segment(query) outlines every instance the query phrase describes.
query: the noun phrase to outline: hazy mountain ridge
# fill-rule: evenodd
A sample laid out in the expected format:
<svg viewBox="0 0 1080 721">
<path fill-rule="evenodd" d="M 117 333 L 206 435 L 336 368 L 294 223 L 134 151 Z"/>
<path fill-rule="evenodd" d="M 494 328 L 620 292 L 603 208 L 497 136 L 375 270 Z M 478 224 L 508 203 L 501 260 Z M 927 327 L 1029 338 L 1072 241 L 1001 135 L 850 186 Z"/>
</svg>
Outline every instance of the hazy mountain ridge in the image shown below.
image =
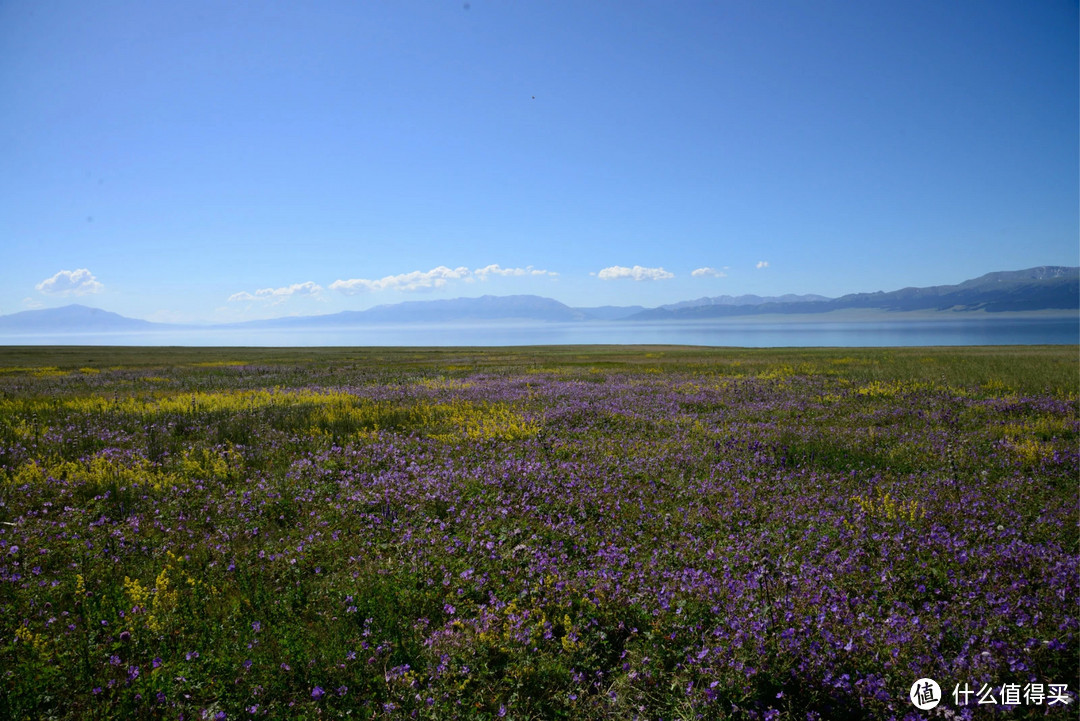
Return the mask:
<svg viewBox="0 0 1080 721">
<path fill-rule="evenodd" d="M 1024 270 L 994 272 L 954 285 L 903 288 L 895 291 L 848 294 L 838 298 L 810 295 L 754 296 L 715 296 L 648 309 L 638 306 L 570 307 L 554 299 L 533 295 L 492 296 L 404 302 L 377 306 L 366 310 L 311 316 L 293 316 L 247 322 L 198 326 L 202 328 L 253 329 L 326 328 L 372 325 L 449 323 L 454 322 L 551 322 L 687 320 L 760 315 L 803 315 L 855 309 L 870 309 L 888 312 L 921 311 L 947 311 L 952 313 L 1059 310 L 1080 309 L 1080 267 L 1044 266 Z M 94 308 L 76 304 L 57 308 L 25 311 L 0 316 L 0 334 L 134 332 L 188 328 L 192 326 L 145 321 Z"/>
<path fill-rule="evenodd" d="M 829 297 L 813 294 L 787 294 L 779 296 L 760 296 L 752 294 L 746 294 L 738 296 L 724 295 L 707 297 L 658 306 L 663 309 L 673 309 L 712 305 L 730 305 L 734 306 L 757 305 L 773 302 L 813 302 L 833 300 Z"/>
<path fill-rule="evenodd" d="M 393 323 L 434 323 L 452 321 L 506 321 L 521 320 L 559 322 L 579 321 L 588 319 L 585 309 L 574 309 L 554 299 L 533 295 L 496 296 L 485 295 L 477 298 L 464 297 L 444 300 L 410 301 L 394 304 L 385 304 L 361 311 L 349 311 L 317 316 L 304 316 L 245 322 L 232 325 L 248 327 L 289 327 L 301 325 L 315 327 Z"/>
<path fill-rule="evenodd" d="M 64 307 L 24 311 L 0 316 L 0 331 L 15 332 L 92 332 L 133 331 L 176 328 L 176 325 L 157 323 L 144 320 L 129 318 L 116 313 L 78 304 L 71 304 Z"/>
<path fill-rule="evenodd" d="M 922 287 L 909 287 L 889 292 L 856 293 L 825 301 L 793 302 L 771 302 L 754 305 L 718 305 L 696 306 L 672 309 L 658 308 L 633 315 L 629 320 L 686 320 L 751 315 L 797 315 L 855 309 L 871 309 L 890 312 L 921 311 L 945 311 L 960 312 L 983 311 L 991 313 L 1011 311 L 1068 310 L 1080 308 L 1080 267 L 1043 266 L 1019 271 L 1008 271 L 991 273 L 954 285 Z"/>
<path fill-rule="evenodd" d="M 632 306 L 609 306 L 589 307 L 579 307 L 572 309 L 583 313 L 587 320 L 620 320 L 647 309 L 646 307 L 638 305 Z"/>
</svg>

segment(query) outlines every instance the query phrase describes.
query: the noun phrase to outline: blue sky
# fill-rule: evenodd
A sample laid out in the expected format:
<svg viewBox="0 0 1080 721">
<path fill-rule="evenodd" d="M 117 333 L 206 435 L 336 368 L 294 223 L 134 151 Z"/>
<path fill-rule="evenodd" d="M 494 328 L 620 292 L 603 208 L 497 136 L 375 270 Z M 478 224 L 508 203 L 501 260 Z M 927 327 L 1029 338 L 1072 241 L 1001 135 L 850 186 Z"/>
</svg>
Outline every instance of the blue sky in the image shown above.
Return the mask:
<svg viewBox="0 0 1080 721">
<path fill-rule="evenodd" d="M 534 292 L 574 305 L 663 303 L 719 294 L 840 293 L 956 282 L 994 270 L 1079 264 L 1078 13 L 1076 2 L 629 2 L 390 2 L 45 2 L 9 0 L 0 11 L 0 314 L 77 302 L 153 320 L 224 320 L 332 312 L 406 300 Z"/>
</svg>

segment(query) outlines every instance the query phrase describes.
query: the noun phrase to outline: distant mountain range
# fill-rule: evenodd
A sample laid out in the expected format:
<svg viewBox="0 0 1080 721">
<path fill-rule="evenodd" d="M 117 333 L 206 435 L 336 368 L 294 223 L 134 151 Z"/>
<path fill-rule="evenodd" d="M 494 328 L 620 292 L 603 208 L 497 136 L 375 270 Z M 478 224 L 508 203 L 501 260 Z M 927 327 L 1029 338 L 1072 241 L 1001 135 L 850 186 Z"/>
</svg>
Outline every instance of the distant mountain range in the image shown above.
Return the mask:
<svg viewBox="0 0 1080 721">
<path fill-rule="evenodd" d="M 242 323 L 237 326 L 266 328 L 347 326 L 352 325 L 425 323 L 435 323 L 453 321 L 532 321 L 565 322 L 596 320 L 616 320 L 647 310 L 641 306 L 620 307 L 608 306 L 593 308 L 573 308 L 553 299 L 534 295 L 493 296 L 485 295 L 477 298 L 463 298 L 427 301 L 410 301 L 394 304 L 380 305 L 364 311 L 345 311 L 329 315 L 291 317 Z"/>
<path fill-rule="evenodd" d="M 835 298 L 813 295 L 787 295 L 766 297 L 750 295 L 703 298 L 648 309 L 640 306 L 570 307 L 554 299 L 531 295 L 495 296 L 407 302 L 377 306 L 367 310 L 312 316 L 300 316 L 198 327 L 244 329 L 324 328 L 395 324 L 431 324 L 453 322 L 546 322 L 702 320 L 740 316 L 819 314 L 845 310 L 862 309 L 885 312 L 934 311 L 950 313 L 1063 310 L 1080 310 L 1080 267 L 1044 266 L 1025 270 L 990 273 L 955 285 L 905 288 L 889 292 L 857 293 Z M 114 313 L 77 304 L 58 308 L 26 311 L 0 316 L 0 335 L 165 331 L 195 327 L 132 319 Z"/>
<path fill-rule="evenodd" d="M 1080 267 L 1043 266 L 1025 270 L 994 272 L 954 285 L 911 287 L 889 292 L 857 293 L 831 299 L 789 301 L 777 299 L 755 304 L 699 304 L 682 307 L 662 307 L 644 311 L 630 316 L 632 320 L 697 319 L 769 314 L 792 315 L 856 309 L 871 309 L 891 312 L 914 311 L 994 312 L 1060 309 L 1065 310 L 1080 308 Z"/>
<path fill-rule="evenodd" d="M 692 300 L 659 306 L 662 309 L 673 310 L 677 309 L 712 305 L 743 306 L 779 302 L 785 303 L 826 301 L 832 299 L 825 296 L 810 294 L 803 295 L 787 294 L 780 296 L 761 296 L 750 294 L 736 296 L 724 295 L 712 297 L 704 297 Z"/>
<path fill-rule="evenodd" d="M 0 333 L 91 333 L 163 330 L 179 327 L 130 318 L 111 312 L 76 304 L 63 307 L 38 310 L 31 310 L 0 316 Z"/>
</svg>

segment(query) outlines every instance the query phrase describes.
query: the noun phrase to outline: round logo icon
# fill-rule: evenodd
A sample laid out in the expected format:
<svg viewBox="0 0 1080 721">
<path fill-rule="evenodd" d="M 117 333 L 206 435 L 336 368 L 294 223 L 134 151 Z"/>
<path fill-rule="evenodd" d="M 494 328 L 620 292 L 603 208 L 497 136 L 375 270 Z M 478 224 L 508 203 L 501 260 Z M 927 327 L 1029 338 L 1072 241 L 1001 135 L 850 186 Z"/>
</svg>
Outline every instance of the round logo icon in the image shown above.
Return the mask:
<svg viewBox="0 0 1080 721">
<path fill-rule="evenodd" d="M 920 678 L 911 687 L 909 695 L 914 706 L 921 710 L 929 710 L 934 708 L 941 702 L 941 691 L 939 686 L 933 679 L 927 678 Z"/>
</svg>

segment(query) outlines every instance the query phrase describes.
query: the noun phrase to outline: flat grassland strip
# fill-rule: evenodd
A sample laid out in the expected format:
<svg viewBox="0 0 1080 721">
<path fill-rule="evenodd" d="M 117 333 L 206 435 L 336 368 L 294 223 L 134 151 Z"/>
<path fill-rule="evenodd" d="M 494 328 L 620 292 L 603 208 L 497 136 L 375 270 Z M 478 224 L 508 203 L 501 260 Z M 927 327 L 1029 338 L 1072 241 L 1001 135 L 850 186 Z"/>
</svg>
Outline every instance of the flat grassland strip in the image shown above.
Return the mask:
<svg viewBox="0 0 1080 721">
<path fill-rule="evenodd" d="M 522 348 L 0 348 L 0 719 L 254 718 L 781 719 L 919 718 L 907 695 L 917 677 L 936 678 L 952 714 L 988 713 L 974 693 L 958 707 L 953 688 L 987 689 L 1007 718 L 1070 716 L 1080 687 L 1080 511 L 1080 361 L 1076 346 L 852 349 L 739 349 L 654 346 L 565 346 Z"/>
<path fill-rule="evenodd" d="M 647 346 L 548 346 L 497 348 L 438 347 L 432 348 L 237 348 L 40 346 L 28 347 L 0 347 L 0 368 L 49 366 L 67 370 L 118 368 L 187 367 L 193 370 L 231 364 L 297 365 L 313 371 L 351 367 L 380 368 L 389 375 L 396 369 L 458 376 L 470 370 L 516 372 L 549 368 L 566 371 L 597 368 L 620 371 L 660 368 L 672 371 L 719 373 L 732 376 L 746 376 L 797 366 L 808 372 L 863 380 L 943 381 L 955 385 L 974 385 L 995 381 L 1020 392 L 1080 392 L 1080 362 L 1076 346 L 1035 346 L 778 349 L 713 348 L 651 345 Z"/>
</svg>

